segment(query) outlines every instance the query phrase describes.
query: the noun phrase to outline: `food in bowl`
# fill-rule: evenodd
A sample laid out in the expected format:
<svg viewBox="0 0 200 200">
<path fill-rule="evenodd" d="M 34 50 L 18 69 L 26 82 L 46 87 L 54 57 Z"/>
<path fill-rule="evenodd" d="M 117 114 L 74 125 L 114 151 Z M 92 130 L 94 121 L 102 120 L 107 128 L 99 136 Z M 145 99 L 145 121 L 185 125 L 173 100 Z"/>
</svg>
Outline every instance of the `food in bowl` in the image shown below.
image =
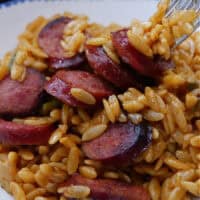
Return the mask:
<svg viewBox="0 0 200 200">
<path fill-rule="evenodd" d="M 183 43 L 174 49 L 175 40 L 185 34 L 189 34 L 192 30 L 192 24 L 197 16 L 193 10 L 175 12 L 169 19 L 164 16 L 170 2 L 166 0 L 159 4 L 157 12 L 146 23 L 135 19 L 129 27 L 122 27 L 116 24 L 112 24 L 106 27 L 99 24 L 89 23 L 86 16 L 75 15 L 70 13 L 58 14 L 49 19 L 39 17 L 28 25 L 23 33 L 19 37 L 17 48 L 5 55 L 0 64 L 0 115 L 0 182 L 3 188 L 12 194 L 16 200 L 49 200 L 84 199 L 105 200 L 109 199 L 138 200 L 160 200 L 190 199 L 190 195 L 200 196 L 200 171 L 199 167 L 200 157 L 200 112 L 199 104 L 200 54 L 200 36 L 198 32 L 194 33 Z"/>
</svg>

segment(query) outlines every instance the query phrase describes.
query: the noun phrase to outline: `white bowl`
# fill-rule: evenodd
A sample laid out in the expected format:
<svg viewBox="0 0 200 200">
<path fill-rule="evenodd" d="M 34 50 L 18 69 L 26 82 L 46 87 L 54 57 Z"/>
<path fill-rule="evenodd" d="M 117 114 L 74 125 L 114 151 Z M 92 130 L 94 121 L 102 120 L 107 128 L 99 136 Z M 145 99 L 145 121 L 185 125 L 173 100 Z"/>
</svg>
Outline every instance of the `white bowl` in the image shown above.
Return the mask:
<svg viewBox="0 0 200 200">
<path fill-rule="evenodd" d="M 24 29 L 26 24 L 35 18 L 40 15 L 47 16 L 47 17 L 55 14 L 56 13 L 61 13 L 65 11 L 69 11 L 71 12 L 85 14 L 89 16 L 91 20 L 99 23 L 106 24 L 113 22 L 118 23 L 122 25 L 128 25 L 134 17 L 143 20 L 147 20 L 150 15 L 155 11 L 157 2 L 159 1 L 154 0 L 50 0 L 47 1 L 43 0 L 31 0 L 27 1 L 21 0 L 13 0 L 8 3 L 0 3 L 0 58 L 8 51 L 13 49 L 17 43 L 17 37 Z M 0 200 L 13 200 L 13 198 L 0 188 Z"/>
</svg>

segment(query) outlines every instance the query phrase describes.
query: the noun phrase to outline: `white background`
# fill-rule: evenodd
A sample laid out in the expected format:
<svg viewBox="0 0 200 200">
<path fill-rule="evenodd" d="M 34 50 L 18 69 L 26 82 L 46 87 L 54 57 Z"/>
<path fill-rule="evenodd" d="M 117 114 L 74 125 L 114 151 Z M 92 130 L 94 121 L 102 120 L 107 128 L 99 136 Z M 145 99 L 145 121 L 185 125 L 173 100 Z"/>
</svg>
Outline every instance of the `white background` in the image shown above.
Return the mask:
<svg viewBox="0 0 200 200">
<path fill-rule="evenodd" d="M 16 5 L 6 8 L 0 9 L 0 59 L 4 54 L 5 52 L 15 47 L 17 35 L 18 35 L 23 31 L 26 24 L 35 18 L 40 15 L 46 16 L 50 16 L 54 14 L 59 12 L 70 11 L 76 13 L 86 14 L 86 15 L 90 16 L 91 21 L 107 24 L 111 22 L 116 22 L 123 25 L 128 25 L 133 18 L 138 18 L 145 21 L 148 17 L 152 14 L 156 7 L 156 0 L 92 0 L 60 0 L 38 1 L 36 0 L 31 2 L 19 3 Z"/>
</svg>

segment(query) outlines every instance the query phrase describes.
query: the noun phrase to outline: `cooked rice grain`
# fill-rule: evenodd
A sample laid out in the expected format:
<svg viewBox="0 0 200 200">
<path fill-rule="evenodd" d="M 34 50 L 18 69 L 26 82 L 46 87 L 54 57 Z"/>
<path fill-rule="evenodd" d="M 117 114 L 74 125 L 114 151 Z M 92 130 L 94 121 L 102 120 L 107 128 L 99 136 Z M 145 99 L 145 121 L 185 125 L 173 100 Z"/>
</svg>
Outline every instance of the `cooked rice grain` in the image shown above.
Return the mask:
<svg viewBox="0 0 200 200">
<path fill-rule="evenodd" d="M 10 185 L 11 191 L 15 199 L 16 200 L 26 200 L 26 196 L 23 190 L 20 185 L 15 182 L 11 182 Z"/>
<path fill-rule="evenodd" d="M 17 174 L 19 178 L 23 180 L 24 183 L 34 183 L 35 181 L 34 175 L 33 172 L 32 172 L 27 168 L 22 168 L 19 172 L 18 170 L 18 174 Z"/>
<path fill-rule="evenodd" d="M 37 188 L 27 194 L 26 197 L 27 200 L 33 200 L 38 196 L 43 196 L 46 192 L 47 191 L 43 188 Z"/>
<path fill-rule="evenodd" d="M 103 45 L 107 43 L 107 39 L 104 37 L 100 37 L 96 38 L 91 38 L 87 40 L 86 44 L 88 45 L 99 46 Z"/>
<path fill-rule="evenodd" d="M 90 179 L 94 179 L 97 178 L 97 173 L 95 169 L 96 168 L 94 168 L 90 166 L 80 166 L 79 169 L 80 174 L 85 177 Z"/>
<path fill-rule="evenodd" d="M 70 175 L 76 172 L 78 168 L 79 163 L 79 159 L 80 155 L 79 150 L 78 151 L 77 147 L 72 147 L 70 150 L 68 157 L 67 164 L 67 170 L 69 175 Z"/>
<path fill-rule="evenodd" d="M 107 172 L 104 172 L 103 176 L 104 178 L 113 179 L 119 179 L 119 174 L 115 172 L 109 171 L 105 171 Z"/>
<path fill-rule="evenodd" d="M 94 105 L 96 102 L 96 100 L 94 96 L 88 92 L 82 89 L 78 88 L 72 88 L 70 92 L 74 98 L 81 102 L 86 103 L 84 104 Z"/>
<path fill-rule="evenodd" d="M 89 141 L 94 139 L 102 135 L 107 128 L 107 125 L 103 124 L 98 124 L 100 125 L 96 125 L 91 127 L 84 132 L 82 137 L 82 141 Z"/>
<path fill-rule="evenodd" d="M 153 178 L 150 182 L 148 188 L 150 195 L 152 200 L 159 200 L 161 195 L 161 188 L 159 180 L 157 178 Z"/>
<path fill-rule="evenodd" d="M 105 44 L 104 43 L 103 48 L 106 53 L 115 63 L 120 64 L 120 60 L 118 56 L 114 51 L 114 48 L 112 47 L 109 46 L 111 45 Z"/>
<path fill-rule="evenodd" d="M 145 39 L 145 38 L 142 37 L 136 34 L 130 30 L 127 33 L 128 38 L 131 44 L 140 52 L 145 55 L 149 57 L 152 57 L 153 55 L 152 49 L 148 45 Z"/>
<path fill-rule="evenodd" d="M 65 125 L 59 125 L 59 127 L 52 133 L 50 138 L 49 139 L 49 144 L 52 145 L 58 142 L 61 138 L 66 132 L 67 130 L 67 126 Z"/>
<path fill-rule="evenodd" d="M 60 190 L 57 191 L 63 193 L 64 191 L 64 196 L 70 198 L 76 198 L 81 199 L 87 197 L 90 193 L 90 188 L 86 186 L 78 186 L 80 185 L 73 186 L 73 185 L 65 188 L 61 188 Z"/>
</svg>

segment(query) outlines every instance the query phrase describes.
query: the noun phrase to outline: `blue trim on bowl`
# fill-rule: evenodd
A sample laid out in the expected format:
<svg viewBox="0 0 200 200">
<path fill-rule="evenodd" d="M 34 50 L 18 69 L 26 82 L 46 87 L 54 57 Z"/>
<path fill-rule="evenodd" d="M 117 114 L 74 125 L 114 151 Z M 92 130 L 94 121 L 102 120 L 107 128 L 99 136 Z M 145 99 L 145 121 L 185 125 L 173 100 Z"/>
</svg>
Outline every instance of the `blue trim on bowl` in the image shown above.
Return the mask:
<svg viewBox="0 0 200 200">
<path fill-rule="evenodd" d="M 34 1 L 32 0 L 8 0 L 10 1 L 1 2 L 0 4 L 0 8 L 9 7 L 13 5 L 15 5 L 19 3 L 24 3 L 26 1 Z"/>
<path fill-rule="evenodd" d="M 1 2 L 0 3 L 0 9 L 3 8 L 9 7 L 15 5 L 26 2 L 39 1 L 51 1 L 49 0 L 7 0 L 9 1 Z"/>
</svg>

